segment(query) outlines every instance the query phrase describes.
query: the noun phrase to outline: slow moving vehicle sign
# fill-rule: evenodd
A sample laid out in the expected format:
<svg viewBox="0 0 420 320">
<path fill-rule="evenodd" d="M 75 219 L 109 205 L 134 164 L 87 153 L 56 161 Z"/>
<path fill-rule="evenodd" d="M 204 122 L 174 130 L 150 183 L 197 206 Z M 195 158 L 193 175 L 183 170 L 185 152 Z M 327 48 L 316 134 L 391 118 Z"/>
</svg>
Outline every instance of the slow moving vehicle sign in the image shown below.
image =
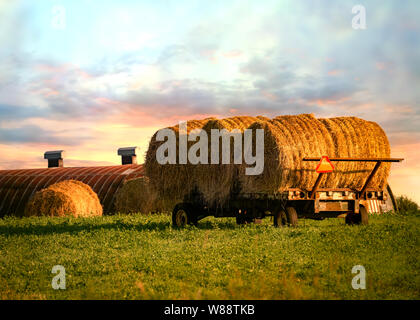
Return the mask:
<svg viewBox="0 0 420 320">
<path fill-rule="evenodd" d="M 334 166 L 333 165 L 329 159 L 328 156 L 322 156 L 322 157 L 319 163 L 316 168 L 316 172 L 319 173 L 326 173 L 331 172 L 334 170 Z"/>
</svg>

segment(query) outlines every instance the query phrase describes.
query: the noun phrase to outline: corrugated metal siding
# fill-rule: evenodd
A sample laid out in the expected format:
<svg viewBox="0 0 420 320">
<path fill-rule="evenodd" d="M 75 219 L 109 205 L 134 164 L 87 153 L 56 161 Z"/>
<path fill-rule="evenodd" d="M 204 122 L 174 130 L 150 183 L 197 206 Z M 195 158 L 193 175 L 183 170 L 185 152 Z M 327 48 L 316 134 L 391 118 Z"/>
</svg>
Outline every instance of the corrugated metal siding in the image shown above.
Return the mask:
<svg viewBox="0 0 420 320">
<path fill-rule="evenodd" d="M 78 180 L 87 184 L 97 193 L 102 205 L 104 209 L 104 213 L 111 213 L 114 208 L 115 195 L 119 187 L 127 180 L 143 176 L 143 170 L 142 165 L 132 164 L 134 165 L 91 167 L 57 168 L 41 169 L 1 170 L 0 171 L 0 216 L 11 214 L 22 216 L 27 202 L 34 193 L 57 182 L 71 179 Z"/>
</svg>

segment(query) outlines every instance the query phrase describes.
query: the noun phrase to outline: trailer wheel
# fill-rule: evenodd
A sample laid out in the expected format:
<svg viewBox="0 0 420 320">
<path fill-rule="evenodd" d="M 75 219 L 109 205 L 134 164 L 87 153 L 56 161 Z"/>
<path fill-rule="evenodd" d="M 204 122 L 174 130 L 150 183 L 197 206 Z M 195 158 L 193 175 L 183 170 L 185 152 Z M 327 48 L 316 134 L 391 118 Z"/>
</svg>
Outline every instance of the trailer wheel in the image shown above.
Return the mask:
<svg viewBox="0 0 420 320">
<path fill-rule="evenodd" d="M 190 206 L 186 204 L 182 203 L 176 205 L 173 211 L 172 216 L 172 222 L 174 227 L 182 227 L 188 224 L 195 224 L 198 222 L 194 218 L 193 212 Z"/>
<path fill-rule="evenodd" d="M 239 226 L 240 225 L 245 223 L 245 218 L 243 216 L 239 215 L 237 215 L 236 218 L 236 222 Z"/>
<path fill-rule="evenodd" d="M 297 226 L 298 220 L 296 209 L 293 207 L 287 207 L 286 209 L 287 221 L 290 226 L 295 227 Z"/>
<path fill-rule="evenodd" d="M 248 217 L 243 215 L 237 215 L 236 218 L 236 222 L 238 225 L 247 224 L 254 222 L 254 219 L 252 217 Z"/>
<path fill-rule="evenodd" d="M 284 210 L 278 210 L 280 211 L 276 211 L 273 216 L 274 218 L 274 227 L 284 227 L 287 223 L 287 216 Z"/>
<path fill-rule="evenodd" d="M 348 213 L 345 219 L 346 224 L 351 225 L 360 225 L 358 224 L 367 225 L 368 223 L 368 214 L 367 210 L 364 206 L 360 206 L 359 209 L 359 214 L 353 213 Z"/>
</svg>

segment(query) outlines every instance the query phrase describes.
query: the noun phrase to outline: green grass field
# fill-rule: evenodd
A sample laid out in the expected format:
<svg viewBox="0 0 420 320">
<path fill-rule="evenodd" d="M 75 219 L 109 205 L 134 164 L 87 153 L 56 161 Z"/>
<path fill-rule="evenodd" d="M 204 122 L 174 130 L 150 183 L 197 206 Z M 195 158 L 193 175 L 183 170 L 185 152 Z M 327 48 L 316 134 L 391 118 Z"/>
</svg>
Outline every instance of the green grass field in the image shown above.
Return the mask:
<svg viewBox="0 0 420 320">
<path fill-rule="evenodd" d="M 232 218 L 207 218 L 199 222 L 198 227 L 188 227 L 184 229 L 172 229 L 169 215 L 126 215 L 79 219 L 69 218 L 0 218 L 0 299 L 420 299 L 420 216 L 385 215 L 371 216 L 369 226 L 345 226 L 343 219 L 329 219 L 322 221 L 300 220 L 297 228 L 273 228 L 270 219 L 266 218 L 262 224 L 237 226 Z M 63 265 L 66 270 L 66 290 L 52 290 L 51 282 L 54 275 L 50 271 L 54 265 Z M 356 275 L 351 272 L 353 265 L 363 265 L 366 270 L 366 290 L 353 290 L 351 280 Z"/>
</svg>

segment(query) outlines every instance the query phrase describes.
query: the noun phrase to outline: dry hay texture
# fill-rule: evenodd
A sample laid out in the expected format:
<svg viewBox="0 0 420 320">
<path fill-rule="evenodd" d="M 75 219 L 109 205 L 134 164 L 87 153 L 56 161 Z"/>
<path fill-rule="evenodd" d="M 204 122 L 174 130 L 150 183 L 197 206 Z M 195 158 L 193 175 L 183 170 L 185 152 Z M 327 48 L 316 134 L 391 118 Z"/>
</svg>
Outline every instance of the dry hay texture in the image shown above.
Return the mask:
<svg viewBox="0 0 420 320">
<path fill-rule="evenodd" d="M 171 211 L 175 204 L 167 200 L 160 198 L 155 190 L 151 186 L 147 177 L 142 177 L 140 178 L 132 179 L 125 181 L 124 185 L 117 191 L 116 195 L 115 206 L 116 212 L 129 214 L 132 213 L 142 213 L 146 214 L 149 213 Z"/>
<path fill-rule="evenodd" d="M 222 164 L 222 138 L 218 138 L 219 152 L 219 159 L 218 164 L 211 164 L 211 153 L 208 154 L 208 165 L 190 165 L 190 172 L 193 172 L 195 184 L 200 192 L 203 194 L 205 200 L 210 202 L 214 201 L 218 203 L 222 203 L 230 193 L 233 186 L 233 182 L 235 178 L 239 166 L 234 164 L 234 139 L 230 138 L 230 160 L 229 164 Z M 211 130 L 214 129 L 231 131 L 236 130 L 241 133 L 256 121 L 260 121 L 258 117 L 238 116 L 230 118 L 209 120 L 203 127 L 203 130 L 207 132 L 208 138 L 208 149 L 210 152 L 212 143 Z M 242 140 L 242 151 L 244 147 Z M 265 120 L 261 117 L 262 121 Z"/>
<path fill-rule="evenodd" d="M 272 193 L 281 192 L 289 188 L 312 189 L 318 175 L 315 171 L 317 163 L 301 161 L 305 157 L 320 157 L 324 155 L 331 157 L 342 157 L 385 158 L 390 157 L 390 146 L 384 131 L 376 123 L 353 117 L 342 117 L 323 119 L 317 119 L 311 114 L 277 116 L 271 120 L 265 117 L 237 117 L 222 119 L 211 119 L 188 121 L 188 131 L 201 127 L 208 132 L 213 129 L 241 130 L 248 129 L 264 129 L 264 170 L 261 175 L 245 175 L 246 164 L 233 165 L 233 140 L 231 144 L 231 164 L 205 165 L 157 165 L 155 155 L 158 145 L 153 137 L 150 143 L 145 165 L 147 175 L 160 195 L 174 199 L 180 200 L 196 186 L 207 201 L 221 203 L 227 198 L 236 180 L 240 180 L 241 192 L 257 192 Z M 324 176 L 320 187 L 339 188 L 348 188 L 360 190 L 374 166 L 375 162 L 332 162 L 337 170 Z M 369 187 L 381 190 L 385 188 L 390 169 L 390 163 L 383 163 Z M 255 130 L 253 142 L 255 143 Z M 211 145 L 209 133 L 209 146 Z M 255 155 L 255 144 L 253 150 Z"/>
<path fill-rule="evenodd" d="M 298 188 L 311 190 L 319 174 L 314 171 L 317 163 L 301 161 L 305 157 L 319 157 L 326 154 L 330 157 L 358 157 L 369 158 L 390 157 L 390 147 L 386 136 L 382 129 L 375 123 L 352 117 L 343 117 L 324 119 L 317 119 L 311 114 L 303 114 L 294 116 L 280 116 L 265 122 L 257 122 L 251 125 L 249 129 L 264 129 L 265 141 L 264 170 L 261 175 L 253 176 L 243 175 L 244 169 L 242 165 L 241 176 L 242 192 L 265 192 L 270 193 L 281 192 L 289 188 Z M 336 162 L 332 164 L 336 167 L 334 172 L 324 176 L 320 187 L 329 188 L 348 188 L 360 190 L 375 164 L 371 162 Z M 381 189 L 385 187 L 390 168 L 389 164 L 383 163 L 369 187 Z"/>
<path fill-rule="evenodd" d="M 319 119 L 329 131 L 334 143 L 334 148 L 336 152 L 335 157 L 353 157 L 376 158 L 389 158 L 391 155 L 390 144 L 384 131 L 377 123 L 353 117 L 336 117 L 338 118 Z M 338 162 L 334 163 L 336 169 L 327 184 L 328 187 L 348 187 L 354 189 L 360 190 L 374 166 L 374 162 Z M 391 163 L 382 163 L 379 169 L 369 187 L 382 190 L 385 189 L 390 171 Z"/>
<path fill-rule="evenodd" d="M 102 216 L 103 210 L 97 195 L 88 185 L 76 180 L 65 180 L 52 185 L 35 193 L 26 205 L 24 216 L 68 216 L 79 217 Z"/>
<path fill-rule="evenodd" d="M 168 127 L 168 129 L 174 130 L 176 137 L 176 154 L 177 164 L 168 164 L 162 165 L 157 162 L 156 153 L 159 147 L 165 142 L 156 140 L 157 131 L 152 137 L 145 157 L 145 173 L 149 180 L 152 188 L 157 191 L 159 197 L 167 199 L 182 200 L 185 194 L 187 194 L 193 187 L 193 178 L 189 170 L 188 165 L 178 163 L 179 155 L 179 125 Z M 207 118 L 202 120 L 191 120 L 187 121 L 187 135 L 194 129 L 201 129 L 207 122 L 214 118 Z M 187 146 L 188 150 L 194 142 L 188 142 Z"/>
</svg>

